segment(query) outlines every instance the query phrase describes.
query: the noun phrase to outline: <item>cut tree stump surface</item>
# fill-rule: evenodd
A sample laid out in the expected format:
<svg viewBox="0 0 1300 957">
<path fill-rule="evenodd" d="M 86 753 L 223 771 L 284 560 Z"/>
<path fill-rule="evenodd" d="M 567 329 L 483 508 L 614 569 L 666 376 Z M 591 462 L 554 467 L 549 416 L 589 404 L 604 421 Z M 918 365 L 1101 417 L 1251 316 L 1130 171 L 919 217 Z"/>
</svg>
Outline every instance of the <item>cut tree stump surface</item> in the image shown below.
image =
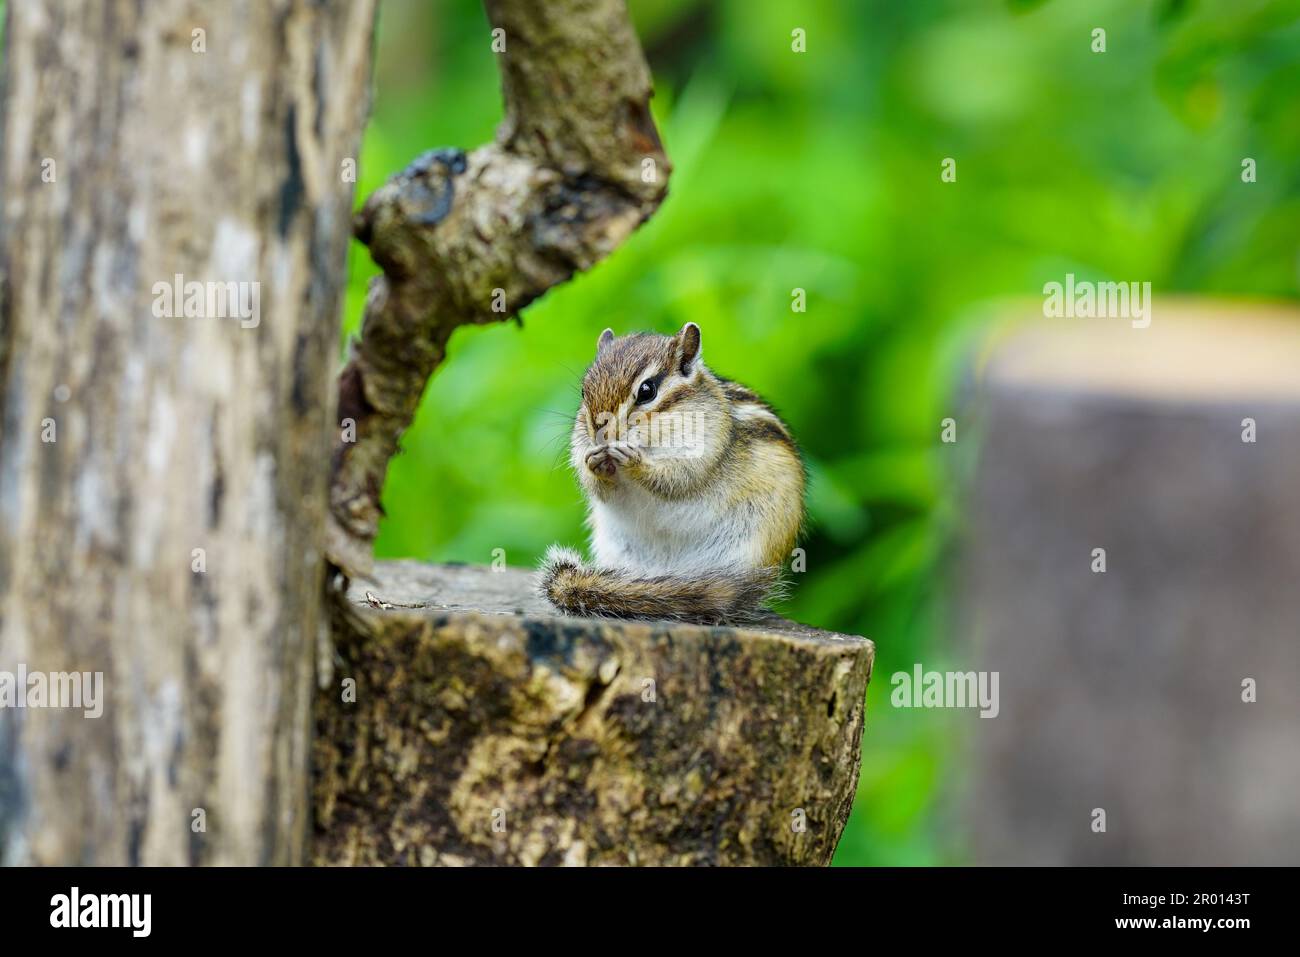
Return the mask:
<svg viewBox="0 0 1300 957">
<path fill-rule="evenodd" d="M 662 621 L 627 621 L 562 617 L 534 592 L 531 571 L 383 561 L 371 581 L 355 580 L 337 614 L 332 668 L 316 701 L 314 861 L 319 864 L 828 864 L 850 810 L 857 783 L 865 692 L 875 652 L 870 640 L 807 628 L 773 615 L 747 627 L 709 627 Z"/>
</svg>

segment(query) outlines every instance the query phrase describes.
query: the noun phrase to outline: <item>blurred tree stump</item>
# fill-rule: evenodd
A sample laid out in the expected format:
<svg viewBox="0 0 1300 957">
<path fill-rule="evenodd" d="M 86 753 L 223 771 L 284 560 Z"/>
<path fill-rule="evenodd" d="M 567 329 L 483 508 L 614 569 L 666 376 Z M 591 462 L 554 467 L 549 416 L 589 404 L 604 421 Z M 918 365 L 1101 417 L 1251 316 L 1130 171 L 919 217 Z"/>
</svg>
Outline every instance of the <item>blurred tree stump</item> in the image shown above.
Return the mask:
<svg viewBox="0 0 1300 957">
<path fill-rule="evenodd" d="M 561 617 L 533 593 L 530 572 L 391 561 L 377 565 L 375 582 L 355 582 L 337 614 L 334 671 L 316 701 L 315 864 L 828 864 L 848 815 L 857 783 L 865 691 L 875 653 L 871 641 L 811 630 L 774 617 L 746 629 Z"/>
<path fill-rule="evenodd" d="M 971 498 L 966 568 L 968 629 L 977 668 L 1000 671 L 1001 713 L 995 720 L 975 721 L 969 806 L 976 860 L 994 864 L 1294 864 L 1300 857 L 1300 519 L 1300 312 L 1227 303 L 1158 304 L 1150 329 L 1133 329 L 1125 320 L 1032 320 L 992 347 L 980 377 L 977 431 L 982 433 Z M 1105 810 L 1105 833 L 1094 831 L 1095 809 Z"/>
</svg>

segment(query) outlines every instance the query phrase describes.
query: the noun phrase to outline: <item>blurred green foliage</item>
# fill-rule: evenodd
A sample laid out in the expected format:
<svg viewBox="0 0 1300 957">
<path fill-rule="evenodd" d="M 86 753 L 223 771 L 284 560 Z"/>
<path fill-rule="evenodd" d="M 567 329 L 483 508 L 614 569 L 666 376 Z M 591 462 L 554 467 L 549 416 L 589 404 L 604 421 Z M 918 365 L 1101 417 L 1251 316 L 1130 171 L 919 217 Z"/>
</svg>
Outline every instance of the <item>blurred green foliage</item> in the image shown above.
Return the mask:
<svg viewBox="0 0 1300 957">
<path fill-rule="evenodd" d="M 1181 290 L 1296 298 L 1300 212 L 1300 10 L 1295 2 L 1175 0 L 813 0 L 632 0 L 633 13 L 656 79 L 655 110 L 674 169 L 664 207 L 611 259 L 527 309 L 523 323 L 460 329 L 389 472 L 380 555 L 486 563 L 502 547 L 512 565 L 532 565 L 550 542 L 584 543 L 582 500 L 564 459 L 579 378 L 601 329 L 672 331 L 689 319 L 701 325 L 710 366 L 757 389 L 782 411 L 806 450 L 812 477 L 806 567 L 784 612 L 816 626 L 865 635 L 877 642 L 858 799 L 835 861 L 844 864 L 927 864 L 965 861 L 950 799 L 961 785 L 956 756 L 963 714 L 891 710 L 889 677 L 894 671 L 961 663 L 944 625 L 945 557 L 957 521 L 952 493 L 956 448 L 938 441 L 967 343 L 988 303 L 1004 296 L 1040 296 L 1043 283 L 1070 273 L 1097 280 L 1151 280 L 1158 296 Z M 477 3 L 386 0 L 381 7 L 375 111 L 364 141 L 359 200 L 426 148 L 490 140 L 502 111 L 488 24 Z M 372 263 L 353 244 L 346 325 L 355 332 Z M 943 158 L 957 159 L 957 182 L 940 181 Z M 1245 156 L 1258 163 L 1257 183 L 1240 179 Z M 807 312 L 790 310 L 794 288 L 807 290 Z M 794 28 L 806 30 L 807 53 L 791 52 Z M 1091 51 L 1096 27 L 1106 29 L 1106 52 Z"/>
</svg>

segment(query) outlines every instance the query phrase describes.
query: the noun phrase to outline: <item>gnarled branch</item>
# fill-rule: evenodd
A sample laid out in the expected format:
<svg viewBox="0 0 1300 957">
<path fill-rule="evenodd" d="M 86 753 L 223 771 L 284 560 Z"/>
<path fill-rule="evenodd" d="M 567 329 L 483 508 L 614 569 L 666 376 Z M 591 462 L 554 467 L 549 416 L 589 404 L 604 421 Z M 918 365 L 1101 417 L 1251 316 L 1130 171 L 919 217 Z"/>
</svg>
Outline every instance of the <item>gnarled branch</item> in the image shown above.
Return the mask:
<svg viewBox="0 0 1300 957">
<path fill-rule="evenodd" d="M 427 152 L 373 194 L 356 217 L 355 230 L 383 271 L 368 291 L 361 335 L 339 380 L 339 422 L 354 425 L 355 436 L 342 433 L 333 458 L 328 546 L 330 560 L 349 574 L 365 574 L 371 567 L 373 542 L 381 513 L 380 497 L 388 462 L 415 413 L 429 377 L 443 358 L 450 334 L 458 325 L 506 320 L 551 288 L 604 258 L 656 209 L 665 195 L 669 167 L 647 105 L 652 92 L 649 72 L 622 0 L 486 0 L 495 38 L 506 45 L 500 56 L 506 115 L 494 142 L 467 153 L 451 149 Z"/>
</svg>

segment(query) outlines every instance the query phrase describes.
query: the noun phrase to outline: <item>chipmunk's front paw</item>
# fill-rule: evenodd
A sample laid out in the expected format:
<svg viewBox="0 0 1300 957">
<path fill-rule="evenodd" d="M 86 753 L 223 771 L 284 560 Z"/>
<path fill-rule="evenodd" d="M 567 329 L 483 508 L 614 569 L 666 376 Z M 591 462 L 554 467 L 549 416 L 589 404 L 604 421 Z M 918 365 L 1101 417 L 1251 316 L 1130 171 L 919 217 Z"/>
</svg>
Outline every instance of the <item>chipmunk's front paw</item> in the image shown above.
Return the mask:
<svg viewBox="0 0 1300 957">
<path fill-rule="evenodd" d="M 622 442 L 611 444 L 608 448 L 610 454 L 615 460 L 618 467 L 625 468 L 640 464 L 642 460 L 642 452 L 637 446 Z"/>
<path fill-rule="evenodd" d="M 627 468 L 639 464 L 642 459 L 640 450 L 625 443 L 613 443 L 590 450 L 585 457 L 585 462 L 588 469 L 599 478 L 612 479 L 620 468 Z"/>
<path fill-rule="evenodd" d="M 586 467 L 596 477 L 605 479 L 612 478 L 617 468 L 617 461 L 610 453 L 608 446 L 600 446 L 587 452 L 585 458 Z"/>
</svg>

